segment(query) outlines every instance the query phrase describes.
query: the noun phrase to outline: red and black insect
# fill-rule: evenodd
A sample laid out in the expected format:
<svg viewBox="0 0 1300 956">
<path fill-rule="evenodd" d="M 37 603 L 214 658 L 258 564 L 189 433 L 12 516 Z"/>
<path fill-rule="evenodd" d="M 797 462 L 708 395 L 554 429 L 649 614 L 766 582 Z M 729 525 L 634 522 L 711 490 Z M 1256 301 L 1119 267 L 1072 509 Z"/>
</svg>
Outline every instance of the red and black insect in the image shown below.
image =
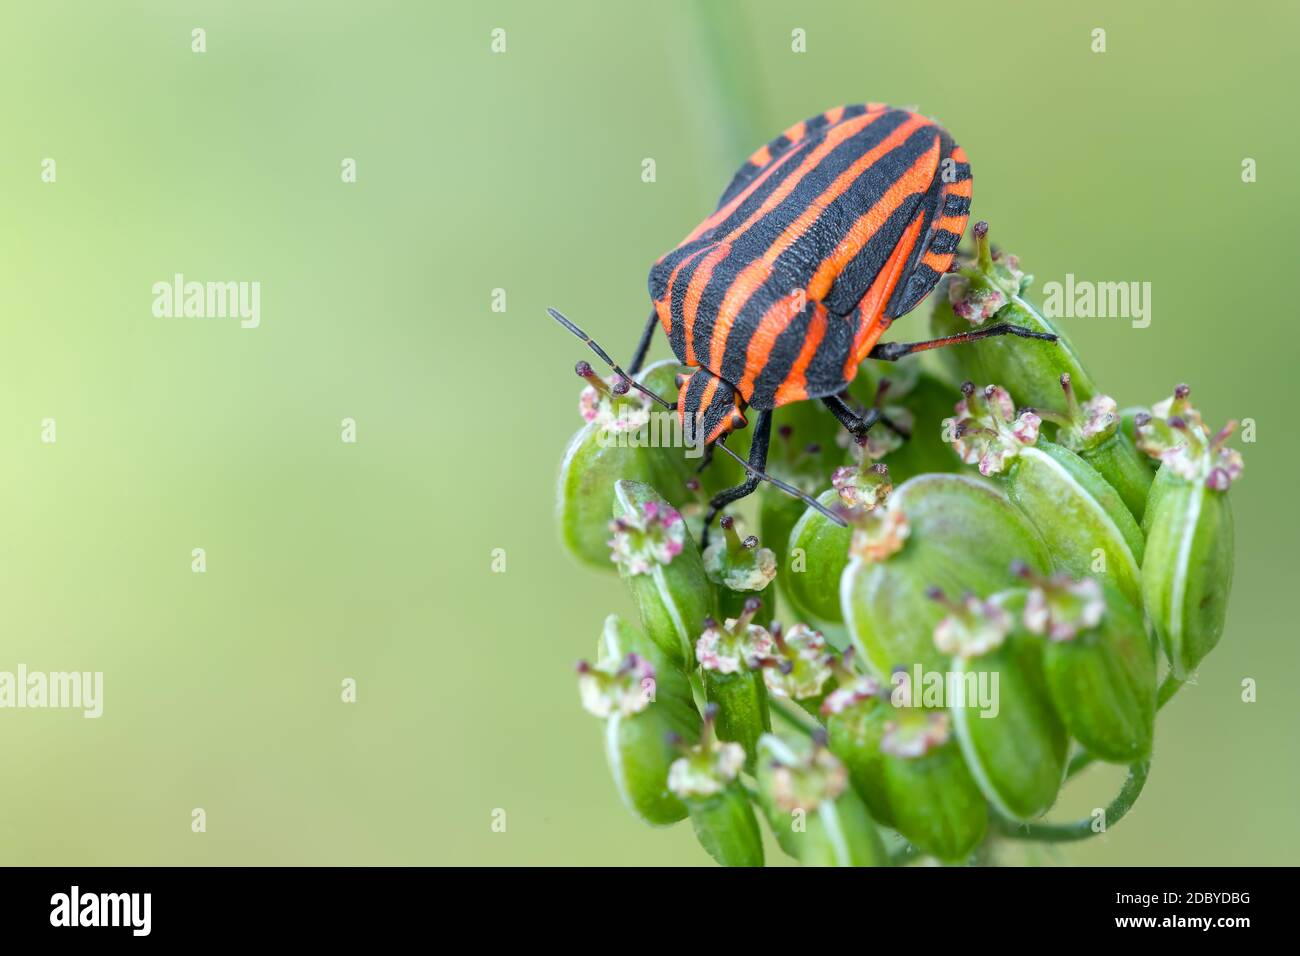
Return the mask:
<svg viewBox="0 0 1300 956">
<path fill-rule="evenodd" d="M 1004 334 L 1055 340 L 1052 336 L 1004 323 L 924 342 L 877 344 L 892 322 L 917 306 L 950 267 L 968 219 L 973 182 L 965 153 L 936 122 L 911 111 L 874 103 L 834 108 L 793 126 L 751 155 L 724 192 L 716 210 L 651 268 L 648 287 L 654 305 L 627 373 L 581 330 L 553 309 L 550 314 L 590 345 L 620 376 L 636 375 L 644 361 L 657 323 L 663 327 L 677 360 L 692 370 L 680 376 L 677 404 L 650 396 L 680 415 L 687 440 L 724 451 L 727 434 L 746 425 L 746 408 L 759 412 L 743 484 L 715 496 L 704 529 L 723 507 L 751 493 L 763 479 L 781 485 L 764 473 L 773 409 L 790 402 L 817 398 L 859 438 L 880 419 L 875 408 L 859 418 L 840 397 L 865 358 L 895 360 L 918 351 Z M 843 520 L 788 486 L 783 486 L 842 524 Z"/>
</svg>

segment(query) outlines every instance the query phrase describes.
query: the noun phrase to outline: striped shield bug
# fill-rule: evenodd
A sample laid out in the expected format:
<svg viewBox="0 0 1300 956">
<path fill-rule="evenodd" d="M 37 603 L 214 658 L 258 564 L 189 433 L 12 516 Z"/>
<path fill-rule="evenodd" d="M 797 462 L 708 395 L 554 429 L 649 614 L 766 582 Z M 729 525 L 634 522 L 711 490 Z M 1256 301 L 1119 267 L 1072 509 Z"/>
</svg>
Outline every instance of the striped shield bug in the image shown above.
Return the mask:
<svg viewBox="0 0 1300 956">
<path fill-rule="evenodd" d="M 740 459 L 748 479 L 712 498 L 704 530 L 723 507 L 753 492 L 764 479 L 801 498 L 841 525 L 844 519 L 765 472 L 773 409 L 794 401 L 817 399 L 861 441 L 881 416 L 875 408 L 858 417 L 841 396 L 865 358 L 893 361 L 915 352 L 1005 334 L 1055 341 L 1055 336 L 1002 323 L 923 342 L 878 344 L 893 320 L 914 309 L 950 268 L 969 216 L 973 180 L 965 153 L 939 124 L 913 111 L 873 103 L 834 108 L 791 127 L 747 158 L 723 193 L 716 210 L 652 266 L 648 279 L 653 308 L 626 372 L 580 329 L 554 309 L 549 313 L 585 342 L 618 374 L 650 395 L 632 379 L 644 362 L 657 323 L 663 328 L 676 359 L 689 370 L 680 377 L 677 403 L 650 396 L 679 415 L 687 441 Z M 748 462 L 725 447 L 727 434 L 747 424 L 746 409 L 758 412 Z"/>
</svg>

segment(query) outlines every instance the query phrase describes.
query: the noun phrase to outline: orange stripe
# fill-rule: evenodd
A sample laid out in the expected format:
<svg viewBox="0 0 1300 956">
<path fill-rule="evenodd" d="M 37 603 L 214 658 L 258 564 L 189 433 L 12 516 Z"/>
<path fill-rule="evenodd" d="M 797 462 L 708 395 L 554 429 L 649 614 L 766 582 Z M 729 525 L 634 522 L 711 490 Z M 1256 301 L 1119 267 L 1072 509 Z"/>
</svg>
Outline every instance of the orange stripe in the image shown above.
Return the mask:
<svg viewBox="0 0 1300 956">
<path fill-rule="evenodd" d="M 720 380 L 715 375 L 706 372 L 709 376 L 709 380 L 706 384 L 699 406 L 698 419 L 702 420 L 704 414 L 710 405 L 715 395 Z"/>
<path fill-rule="evenodd" d="M 948 185 L 944 190 L 945 195 L 955 195 L 970 198 L 972 194 L 973 179 L 966 179 Z"/>
<path fill-rule="evenodd" d="M 841 105 L 830 109 L 824 112 L 823 116 L 826 118 L 828 125 L 833 125 L 839 122 L 843 115 L 845 107 Z"/>
<path fill-rule="evenodd" d="M 917 240 L 924 214 L 921 210 L 904 233 L 894 251 L 859 304 L 858 313 L 858 325 L 852 351 L 844 369 L 845 380 L 850 381 L 856 376 L 857 367 L 864 359 L 889 325 L 882 312 L 900 277 L 903 268 Z"/>
<path fill-rule="evenodd" d="M 683 308 L 683 316 L 685 325 L 686 355 L 686 364 L 691 365 L 698 364 L 694 346 L 694 328 L 701 296 L 716 266 L 731 250 L 730 244 L 719 244 L 710 248 L 693 273 L 684 297 Z"/>
<path fill-rule="evenodd" d="M 964 215 L 961 216 L 945 216 L 934 221 L 931 226 L 931 230 L 947 230 L 957 234 L 960 237 L 964 232 L 968 216 Z"/>
<path fill-rule="evenodd" d="M 762 257 L 743 268 L 726 293 L 715 318 L 711 354 L 712 367 L 720 367 L 726 339 L 736 317 L 757 288 L 762 285 L 770 273 L 772 263 L 815 222 L 827 205 L 850 188 L 855 181 L 886 152 L 896 147 L 925 122 L 919 117 L 912 115 L 874 147 L 860 157 L 831 183 L 769 246 Z M 794 174 L 781 184 L 783 189 L 794 178 Z M 836 129 L 848 129 L 854 124 L 846 123 Z"/>
<path fill-rule="evenodd" d="M 769 162 L 771 157 L 769 146 L 765 144 L 750 155 L 748 162 L 755 166 L 762 166 Z"/>
<path fill-rule="evenodd" d="M 678 387 L 678 399 L 676 403 L 679 422 L 684 431 L 686 427 L 686 398 L 690 384 L 691 377 L 699 372 L 697 372 L 681 375 Z"/>
<path fill-rule="evenodd" d="M 731 431 L 733 427 L 731 414 L 720 420 L 718 424 L 706 439 L 706 443 L 711 443 L 715 441 L 723 435 Z"/>
<path fill-rule="evenodd" d="M 702 254 L 706 253 L 709 247 L 704 247 L 690 254 L 673 269 L 667 284 L 664 299 L 669 311 L 669 326 L 671 323 L 671 304 L 675 282 L 682 268 Z M 684 340 L 688 357 L 694 357 L 692 338 L 693 323 L 687 322 L 684 327 Z M 694 364 L 692 361 L 685 364 Z"/>
<path fill-rule="evenodd" d="M 835 280 L 847 265 L 883 226 L 908 196 L 924 191 L 932 180 L 938 162 L 939 144 L 937 138 L 932 149 L 921 155 L 916 161 L 885 193 L 878 202 L 856 220 L 834 251 L 823 260 L 808 285 L 808 297 L 820 300 L 826 295 Z"/>
<path fill-rule="evenodd" d="M 789 402 L 801 400 L 807 397 L 806 371 L 823 339 L 827 328 L 826 310 L 817 302 L 818 308 L 810 324 L 799 355 L 775 395 L 774 406 L 780 406 Z"/>
<path fill-rule="evenodd" d="M 794 303 L 790 297 L 782 297 L 765 312 L 748 344 L 743 375 L 736 388 L 748 402 L 752 397 L 755 379 L 765 365 L 778 336 L 783 332 L 795 316 Z"/>
<path fill-rule="evenodd" d="M 788 162 L 794 155 L 793 151 L 789 151 L 774 165 L 767 168 L 729 202 L 709 216 L 685 237 L 675 248 L 679 248 L 696 239 L 705 232 L 724 221 L 757 189 Z M 669 249 L 665 256 L 674 251 Z"/>
<path fill-rule="evenodd" d="M 655 301 L 654 306 L 661 325 L 666 335 L 670 336 L 672 331 L 671 308 L 670 298 L 666 297 L 664 299 Z"/>
<path fill-rule="evenodd" d="M 927 251 L 921 258 L 920 263 L 926 265 L 941 275 L 946 272 L 954 257 L 952 253 L 941 254 L 931 251 Z"/>
</svg>

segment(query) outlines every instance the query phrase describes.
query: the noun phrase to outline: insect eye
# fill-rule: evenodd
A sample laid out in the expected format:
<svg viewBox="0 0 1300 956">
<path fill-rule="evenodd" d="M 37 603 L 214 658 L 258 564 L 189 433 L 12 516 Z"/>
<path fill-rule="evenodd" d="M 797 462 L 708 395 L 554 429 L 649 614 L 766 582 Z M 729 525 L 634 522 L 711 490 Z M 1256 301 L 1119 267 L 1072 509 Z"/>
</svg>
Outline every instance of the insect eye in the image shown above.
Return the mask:
<svg viewBox="0 0 1300 956">
<path fill-rule="evenodd" d="M 748 423 L 746 417 L 739 412 L 733 412 L 731 418 L 731 424 L 732 430 L 739 430 L 745 428 Z"/>
<path fill-rule="evenodd" d="M 674 378 L 676 386 L 679 390 L 684 386 L 690 375 L 687 373 L 677 372 Z"/>
</svg>

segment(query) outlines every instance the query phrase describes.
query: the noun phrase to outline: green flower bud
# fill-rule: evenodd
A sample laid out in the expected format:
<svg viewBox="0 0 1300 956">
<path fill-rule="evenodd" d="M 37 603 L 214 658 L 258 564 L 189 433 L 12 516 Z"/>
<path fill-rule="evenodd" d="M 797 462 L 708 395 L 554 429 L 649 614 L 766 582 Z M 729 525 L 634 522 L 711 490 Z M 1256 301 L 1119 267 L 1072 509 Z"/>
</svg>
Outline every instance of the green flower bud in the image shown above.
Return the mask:
<svg viewBox="0 0 1300 956">
<path fill-rule="evenodd" d="M 987 830 L 988 817 L 985 799 L 967 767 L 953 734 L 948 712 L 898 709 L 887 725 L 881 741 L 887 796 L 897 830 L 921 851 L 947 862 L 964 861 L 982 840 Z"/>
<path fill-rule="evenodd" d="M 1140 600 L 1140 564 L 1145 550 L 1142 532 L 1118 493 L 1085 461 L 1065 447 L 1039 439 L 1039 414 L 1028 410 L 1016 415 L 1009 393 L 994 384 L 980 391 L 968 382 L 963 385 L 963 400 L 957 404 L 955 417 L 944 422 L 963 461 L 977 463 L 983 476 L 999 476 L 1011 501 L 1031 520 L 1046 542 L 1056 566 L 1077 576 L 1093 573 L 1107 575 L 1132 601 Z"/>
<path fill-rule="evenodd" d="M 937 338 L 969 331 L 987 323 L 1004 323 L 1059 336 L 1056 344 L 1027 340 L 1014 336 L 997 336 L 940 350 L 941 357 L 956 379 L 1007 382 L 1020 404 L 1049 408 L 1058 399 L 1060 375 L 1069 374 L 1082 401 L 1091 398 L 1096 391 L 1077 354 L 1061 331 L 1024 297 L 1032 278 L 1022 273 L 1018 257 L 992 249 L 989 243 L 987 223 L 977 223 L 973 229 L 976 245 L 976 257 L 959 261 L 956 273 L 946 278 L 940 293 L 932 297 L 931 333 Z"/>
<path fill-rule="evenodd" d="M 589 383 L 580 396 L 580 412 L 586 424 L 571 439 L 560 466 L 557 502 L 557 514 L 563 545 L 583 564 L 601 570 L 609 570 L 606 524 L 612 507 L 614 483 L 620 479 L 637 480 L 665 490 L 673 504 L 682 505 L 687 499 L 684 489 L 690 469 L 680 448 L 632 446 L 639 440 L 638 432 L 651 418 L 650 400 L 618 379 L 602 380 L 586 362 L 579 362 L 578 371 Z M 673 363 L 660 363 L 646 370 L 638 379 L 661 394 L 674 387 L 671 374 Z"/>
<path fill-rule="evenodd" d="M 999 595 L 987 601 L 973 596 L 950 603 L 937 591 L 935 595 L 950 613 L 935 629 L 934 641 L 940 651 L 953 656 L 949 671 L 955 676 L 947 689 L 948 703 L 964 761 L 985 797 L 1007 816 L 1025 821 L 1043 814 L 1052 806 L 1063 781 L 1069 742 L 1064 725 L 1053 710 L 1043 678 L 1040 643 L 1026 635 L 1013 633 L 1014 617 L 1008 603 L 1023 602 L 1023 595 Z"/>
<path fill-rule="evenodd" d="M 788 571 L 781 576 L 782 589 L 796 617 L 809 622 L 830 636 L 839 646 L 843 646 L 845 639 L 839 593 L 840 580 L 848 563 L 852 530 L 833 523 L 817 510 L 807 508 L 790 535 Z M 832 489 L 817 497 L 820 503 L 855 517 L 872 511 L 886 500 L 893 488 L 887 466 L 864 457 L 860 464 L 841 467 L 832 474 Z"/>
<path fill-rule="evenodd" d="M 1148 543 L 1143 568 L 1143 599 L 1175 678 L 1185 680 L 1217 643 L 1222 633 L 1234 568 L 1234 521 L 1226 492 L 1243 471 L 1241 454 L 1225 446 L 1236 424 L 1230 423 L 1216 435 L 1210 435 L 1200 416 L 1187 402 L 1188 388 L 1180 385 L 1173 398 L 1154 406 L 1151 415 L 1137 419 L 1138 447 L 1162 463 L 1150 492 L 1144 523 Z"/>
<path fill-rule="evenodd" d="M 811 747 L 768 734 L 760 741 L 757 779 L 760 802 L 781 848 L 806 866 L 887 866 L 888 860 L 875 825 L 862 801 L 848 786 L 848 774 L 843 764 L 825 747 L 824 739 L 815 740 Z"/>
<path fill-rule="evenodd" d="M 1112 585 L 1104 585 L 1095 578 L 1072 579 L 1061 573 L 1046 579 L 1025 571 L 1032 588 L 1022 602 L 1024 629 L 1043 638 L 1043 668 L 1053 705 L 1069 731 L 1086 750 L 1104 760 L 1128 764 L 1150 755 L 1157 707 L 1156 661 L 1140 612 Z"/>
<path fill-rule="evenodd" d="M 668 788 L 687 806 L 698 841 L 708 853 L 722 866 L 763 866 L 764 858 L 761 836 L 756 818 L 745 791 L 738 782 L 738 775 L 746 760 L 745 750 L 738 744 L 719 740 L 712 731 L 717 709 L 712 704 L 706 711 L 703 732 L 698 746 L 683 749 L 683 754 L 669 767 Z"/>
<path fill-rule="evenodd" d="M 957 591 L 988 595 L 1015 583 L 1008 569 L 1012 561 L 1022 557 L 1041 570 L 1050 569 L 1050 558 L 1042 537 L 1001 491 L 984 481 L 957 475 L 921 475 L 900 485 L 887 506 L 859 516 L 851 543 L 851 559 L 842 578 L 840 592 L 844 617 L 855 646 L 877 677 L 889 674 L 896 666 L 922 665 L 927 670 L 943 670 L 947 658 L 934 647 L 933 632 L 945 612 L 926 595 L 936 580 Z"/>
<path fill-rule="evenodd" d="M 1075 453 L 1094 468 L 1118 493 L 1136 520 L 1140 522 L 1145 508 L 1147 494 L 1154 474 L 1145 458 L 1137 449 L 1132 439 L 1121 428 L 1121 416 L 1116 403 L 1111 397 L 1099 394 L 1081 404 L 1077 398 L 1069 375 L 1062 375 L 1061 382 L 1066 401 L 1065 414 L 1059 417 L 1040 411 L 1042 417 L 1059 423 L 1056 442 Z"/>
<path fill-rule="evenodd" d="M 829 748 L 844 763 L 855 791 L 867 805 L 873 818 L 888 826 L 894 826 L 892 813 L 889 809 L 880 742 L 886 725 L 894 714 L 883 686 L 873 677 L 866 675 L 851 675 L 847 673 L 839 677 L 839 686 L 825 697 L 820 709 L 827 731 Z M 846 659 L 852 656 L 851 648 L 844 653 Z"/>
<path fill-rule="evenodd" d="M 723 531 L 723 539 L 710 544 L 704 551 L 703 564 L 709 579 L 718 587 L 720 609 L 723 617 L 739 617 L 748 598 L 766 589 L 776 575 L 776 556 L 772 550 L 759 546 L 759 539 L 752 535 L 742 539 L 737 532 L 735 518 L 725 515 L 718 521 Z M 765 625 L 771 622 L 775 601 L 768 601 L 756 619 L 758 623 Z"/>
<path fill-rule="evenodd" d="M 667 666 L 658 670 L 638 649 L 663 660 L 659 649 L 613 615 L 606 622 L 601 643 L 601 653 L 596 663 L 578 663 L 580 697 L 586 710 L 606 721 L 606 756 L 616 787 L 627 808 L 651 825 L 667 825 L 685 818 L 686 806 L 667 788 L 667 777 L 677 751 L 669 738 L 693 741 L 699 738 L 700 721 L 689 695 L 684 676 Z"/>
<path fill-rule="evenodd" d="M 705 695 L 709 703 L 717 705 L 717 734 L 722 740 L 739 743 L 751 759 L 755 756 L 758 739 L 771 728 L 766 688 L 759 662 L 771 657 L 777 646 L 771 634 L 752 620 L 763 604 L 759 598 L 749 598 L 739 618 L 726 620 L 722 627 L 710 618 L 695 646 L 695 657 L 703 672 Z"/>
<path fill-rule="evenodd" d="M 624 480 L 616 481 L 609 552 L 639 609 L 643 628 L 676 665 L 683 666 L 693 657 L 693 639 L 701 623 L 715 612 L 715 596 L 706 575 L 699 552 L 689 535 L 682 515 L 647 484 Z"/>
</svg>

